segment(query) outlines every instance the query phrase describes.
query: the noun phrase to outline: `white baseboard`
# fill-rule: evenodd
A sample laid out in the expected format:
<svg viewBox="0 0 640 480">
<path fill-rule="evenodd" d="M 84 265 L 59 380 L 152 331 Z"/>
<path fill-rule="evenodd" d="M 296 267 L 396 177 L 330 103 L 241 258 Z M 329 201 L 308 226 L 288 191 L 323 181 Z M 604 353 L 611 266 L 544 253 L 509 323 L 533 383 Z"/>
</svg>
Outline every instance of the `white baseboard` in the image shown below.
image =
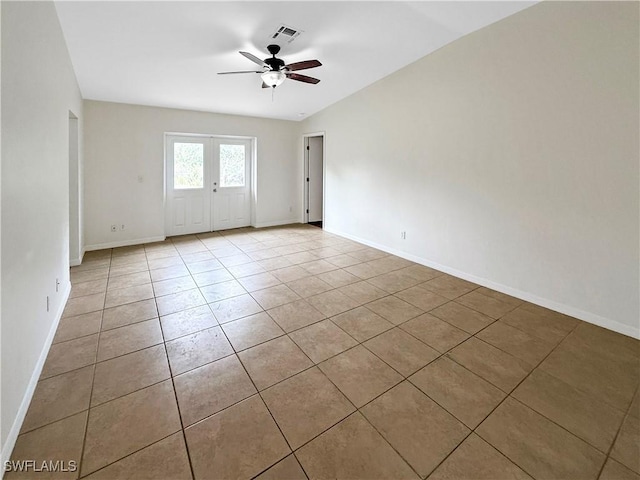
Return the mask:
<svg viewBox="0 0 640 480">
<path fill-rule="evenodd" d="M 70 267 L 77 266 L 81 265 L 84 255 L 86 252 L 85 248 L 82 248 L 80 253 L 80 257 L 79 258 L 71 259 L 70 262 Z"/>
<path fill-rule="evenodd" d="M 404 252 L 349 234 L 325 227 L 325 231 L 329 232 L 409 260 L 494 290 L 549 309 L 634 338 L 640 339 L 640 327 L 634 327 L 609 318 L 604 317 L 552 300 L 540 297 L 534 294 L 509 287 L 502 284 L 442 265 L 427 259 Z"/>
<path fill-rule="evenodd" d="M 256 223 L 252 226 L 255 228 L 263 228 L 277 226 L 293 224 L 297 224 L 300 223 L 299 219 L 297 218 L 291 218 L 285 220 L 266 222 L 262 222 Z"/>
<path fill-rule="evenodd" d="M 117 241 L 98 244 L 90 245 L 85 246 L 85 251 L 91 251 L 128 246 L 156 242 L 164 241 L 167 237 L 163 235 L 164 236 L 159 236 L 136 239 Z"/>
<path fill-rule="evenodd" d="M 4 468 L 5 462 L 9 460 L 17 439 L 40 376 L 65 307 L 71 291 L 71 285 L 68 281 L 63 292 L 63 300 L 60 304 L 40 355 L 36 364 L 19 408 L 7 438 L 3 446 L 0 455 L 1 457 L 0 480 L 4 474 Z"/>
</svg>

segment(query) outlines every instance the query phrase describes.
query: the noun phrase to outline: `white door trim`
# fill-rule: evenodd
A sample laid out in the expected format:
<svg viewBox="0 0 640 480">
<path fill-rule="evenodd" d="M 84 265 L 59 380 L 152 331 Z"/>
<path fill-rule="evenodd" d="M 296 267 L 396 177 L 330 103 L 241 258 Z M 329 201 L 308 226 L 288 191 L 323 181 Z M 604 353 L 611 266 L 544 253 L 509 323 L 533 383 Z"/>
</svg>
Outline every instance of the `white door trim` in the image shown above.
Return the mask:
<svg viewBox="0 0 640 480">
<path fill-rule="evenodd" d="M 70 266 L 76 266 L 81 264 L 84 253 L 83 236 L 82 205 L 82 194 L 83 184 L 80 145 L 80 129 L 78 117 L 69 109 L 68 125 L 69 143 L 68 147 L 69 175 L 69 258 Z"/>
<path fill-rule="evenodd" d="M 326 133 L 323 131 L 318 132 L 306 133 L 302 135 L 301 143 L 302 147 L 302 176 L 301 180 L 303 185 L 302 192 L 302 208 L 301 223 L 308 223 L 309 217 L 307 212 L 308 206 L 308 185 L 306 181 L 307 170 L 306 157 L 306 140 L 311 137 L 323 137 L 322 161 L 323 165 L 322 186 L 322 202 L 323 204 L 322 213 L 323 228 L 324 228 L 326 205 L 326 156 L 327 140 Z"/>
</svg>

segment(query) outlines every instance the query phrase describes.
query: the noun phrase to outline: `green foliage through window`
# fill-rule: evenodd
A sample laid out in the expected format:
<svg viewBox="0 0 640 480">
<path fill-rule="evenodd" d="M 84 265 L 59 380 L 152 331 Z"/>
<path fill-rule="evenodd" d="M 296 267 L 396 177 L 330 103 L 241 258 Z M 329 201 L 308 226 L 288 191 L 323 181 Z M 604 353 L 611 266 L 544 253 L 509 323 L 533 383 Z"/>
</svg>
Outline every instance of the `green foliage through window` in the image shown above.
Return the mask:
<svg viewBox="0 0 640 480">
<path fill-rule="evenodd" d="M 236 145 L 220 144 L 220 187 L 241 187 L 245 185 L 245 145 Z"/>
<path fill-rule="evenodd" d="M 196 143 L 174 143 L 174 189 L 204 188 L 204 173 L 203 169 L 204 163 L 204 145 Z"/>
</svg>

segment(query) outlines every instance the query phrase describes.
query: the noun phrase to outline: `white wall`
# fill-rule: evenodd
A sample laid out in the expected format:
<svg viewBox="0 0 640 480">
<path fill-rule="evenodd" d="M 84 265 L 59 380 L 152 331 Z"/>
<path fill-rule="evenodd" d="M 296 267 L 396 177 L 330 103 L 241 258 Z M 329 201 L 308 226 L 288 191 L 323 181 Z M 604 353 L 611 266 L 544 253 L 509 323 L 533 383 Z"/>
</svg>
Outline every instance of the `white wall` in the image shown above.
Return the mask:
<svg viewBox="0 0 640 480">
<path fill-rule="evenodd" d="M 70 109 L 82 120 L 82 104 L 80 94 L 53 2 L 1 2 L 2 18 L 1 93 L 2 107 L 1 252 L 1 313 L 2 317 L 0 438 L 2 443 L 2 462 L 10 454 L 58 321 L 69 292 L 68 117 Z M 51 296 L 50 311 L 46 311 L 46 296 Z M 61 281 L 60 291 L 56 293 L 56 277 Z"/>
<path fill-rule="evenodd" d="M 85 241 L 87 249 L 101 248 L 108 245 L 137 243 L 163 237 L 165 232 L 163 196 L 164 180 L 164 132 L 170 132 L 246 136 L 257 137 L 257 209 L 255 213 L 256 225 L 261 226 L 298 221 L 301 215 L 301 190 L 297 127 L 295 122 L 102 102 L 84 101 L 85 195 Z M 125 225 L 125 230 L 112 233 L 110 229 L 111 224 Z"/>
<path fill-rule="evenodd" d="M 543 2 L 455 42 L 313 116 L 302 124 L 300 133 L 326 131 L 326 228 L 403 254 L 477 282 L 630 335 L 639 336 L 639 187 L 638 2 Z M 408 239 L 399 239 L 404 229 Z"/>
</svg>

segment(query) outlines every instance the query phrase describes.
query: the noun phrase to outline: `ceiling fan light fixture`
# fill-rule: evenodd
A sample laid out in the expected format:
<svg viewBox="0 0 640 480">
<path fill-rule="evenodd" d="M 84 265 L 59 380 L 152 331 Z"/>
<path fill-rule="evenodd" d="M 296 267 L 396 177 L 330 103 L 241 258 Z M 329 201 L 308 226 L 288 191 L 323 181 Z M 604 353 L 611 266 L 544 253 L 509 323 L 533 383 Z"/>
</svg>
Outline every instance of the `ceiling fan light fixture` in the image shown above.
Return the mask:
<svg viewBox="0 0 640 480">
<path fill-rule="evenodd" d="M 274 88 L 282 84 L 286 78 L 285 74 L 281 71 L 267 71 L 261 74 L 262 81 L 267 85 Z"/>
<path fill-rule="evenodd" d="M 280 46 L 275 44 L 267 45 L 267 49 L 272 56 L 263 60 L 248 52 L 239 51 L 239 53 L 249 60 L 260 66 L 261 70 L 253 70 L 222 72 L 218 72 L 219 75 L 253 73 L 257 73 L 261 75 L 262 83 L 262 88 L 274 88 L 282 84 L 287 79 L 309 84 L 316 84 L 320 82 L 319 79 L 297 73 L 297 71 L 318 67 L 323 64 L 316 59 L 312 60 L 308 60 L 286 64 L 282 59 L 275 57 L 280 50 Z"/>
</svg>

